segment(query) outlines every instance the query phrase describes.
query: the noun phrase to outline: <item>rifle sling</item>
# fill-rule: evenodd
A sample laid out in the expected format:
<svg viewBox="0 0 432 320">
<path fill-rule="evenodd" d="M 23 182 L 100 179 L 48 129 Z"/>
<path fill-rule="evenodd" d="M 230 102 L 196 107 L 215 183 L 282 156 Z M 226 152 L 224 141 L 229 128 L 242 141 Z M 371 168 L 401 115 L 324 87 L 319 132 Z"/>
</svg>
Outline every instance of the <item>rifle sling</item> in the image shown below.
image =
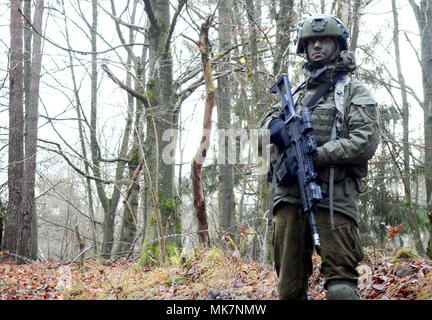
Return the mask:
<svg viewBox="0 0 432 320">
<path fill-rule="evenodd" d="M 320 86 L 316 92 L 308 102 L 306 106 L 306 107 L 310 108 L 314 106 L 323 95 L 332 87 L 345 75 L 346 75 L 346 72 L 341 72 L 334 77 L 333 80 L 322 84 Z"/>
<path fill-rule="evenodd" d="M 330 165 L 329 188 L 329 203 L 330 223 L 331 231 L 334 231 L 334 207 L 333 203 L 334 197 L 334 177 L 335 167 L 334 165 Z M 336 138 L 336 125 L 337 117 L 335 117 L 332 127 L 331 132 L 331 140 L 335 140 Z"/>
</svg>

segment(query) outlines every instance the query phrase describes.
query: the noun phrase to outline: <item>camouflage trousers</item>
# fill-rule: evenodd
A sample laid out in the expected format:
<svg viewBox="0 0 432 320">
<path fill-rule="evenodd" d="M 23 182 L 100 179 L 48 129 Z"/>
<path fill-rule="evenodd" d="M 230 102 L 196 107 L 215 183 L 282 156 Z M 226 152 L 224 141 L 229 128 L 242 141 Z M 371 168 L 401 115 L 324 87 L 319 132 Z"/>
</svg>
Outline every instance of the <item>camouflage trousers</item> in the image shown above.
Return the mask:
<svg viewBox="0 0 432 320">
<path fill-rule="evenodd" d="M 274 261 L 278 279 L 279 299 L 307 299 L 308 281 L 313 269 L 312 256 L 314 248 L 308 216 L 302 212 L 301 208 L 287 203 L 281 203 L 275 208 L 273 241 Z M 363 258 L 358 229 L 354 221 L 345 215 L 334 212 L 334 223 L 335 229 L 331 232 L 329 212 L 322 210 L 315 215 L 320 241 L 320 247 L 316 251 L 322 258 L 321 271 L 325 279 L 325 289 L 330 280 L 345 280 L 352 281 L 357 284 L 358 273 L 355 268 Z"/>
</svg>

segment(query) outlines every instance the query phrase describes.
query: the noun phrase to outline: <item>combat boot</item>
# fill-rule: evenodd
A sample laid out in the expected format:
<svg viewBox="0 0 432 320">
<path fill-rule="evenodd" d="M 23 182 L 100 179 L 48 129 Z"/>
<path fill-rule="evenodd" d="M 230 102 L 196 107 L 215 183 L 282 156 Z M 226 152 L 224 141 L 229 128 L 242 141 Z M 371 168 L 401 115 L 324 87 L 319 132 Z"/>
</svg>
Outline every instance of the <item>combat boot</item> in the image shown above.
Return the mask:
<svg viewBox="0 0 432 320">
<path fill-rule="evenodd" d="M 343 280 L 333 280 L 328 283 L 327 288 L 327 300 L 360 300 L 360 296 L 358 292 L 357 286 L 351 281 Z"/>
</svg>

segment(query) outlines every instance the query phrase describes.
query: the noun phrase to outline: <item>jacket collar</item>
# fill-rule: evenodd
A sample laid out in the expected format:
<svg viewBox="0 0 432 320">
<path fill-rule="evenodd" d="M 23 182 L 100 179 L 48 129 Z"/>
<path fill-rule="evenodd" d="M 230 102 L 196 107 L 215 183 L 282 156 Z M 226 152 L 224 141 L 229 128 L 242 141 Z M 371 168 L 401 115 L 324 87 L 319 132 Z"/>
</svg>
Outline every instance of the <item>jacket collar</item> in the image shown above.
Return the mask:
<svg viewBox="0 0 432 320">
<path fill-rule="evenodd" d="M 322 83 L 330 81 L 337 74 L 343 71 L 348 72 L 353 72 L 356 68 L 354 52 L 346 50 L 341 52 L 334 62 L 327 65 L 321 66 L 323 67 L 313 69 L 308 63 L 305 63 L 304 67 L 307 76 L 306 85 L 307 88 L 312 88 Z"/>
</svg>

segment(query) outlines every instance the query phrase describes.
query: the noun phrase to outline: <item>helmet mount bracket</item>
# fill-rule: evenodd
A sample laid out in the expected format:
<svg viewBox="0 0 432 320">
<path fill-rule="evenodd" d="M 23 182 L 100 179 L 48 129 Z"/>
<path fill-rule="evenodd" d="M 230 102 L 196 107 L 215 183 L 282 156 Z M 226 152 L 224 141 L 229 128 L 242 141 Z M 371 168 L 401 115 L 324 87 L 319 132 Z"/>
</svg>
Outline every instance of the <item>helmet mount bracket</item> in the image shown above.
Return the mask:
<svg viewBox="0 0 432 320">
<path fill-rule="evenodd" d="M 327 19 L 325 18 L 317 18 L 312 21 L 312 30 L 315 32 L 320 32 L 324 31 L 327 23 Z"/>
</svg>

